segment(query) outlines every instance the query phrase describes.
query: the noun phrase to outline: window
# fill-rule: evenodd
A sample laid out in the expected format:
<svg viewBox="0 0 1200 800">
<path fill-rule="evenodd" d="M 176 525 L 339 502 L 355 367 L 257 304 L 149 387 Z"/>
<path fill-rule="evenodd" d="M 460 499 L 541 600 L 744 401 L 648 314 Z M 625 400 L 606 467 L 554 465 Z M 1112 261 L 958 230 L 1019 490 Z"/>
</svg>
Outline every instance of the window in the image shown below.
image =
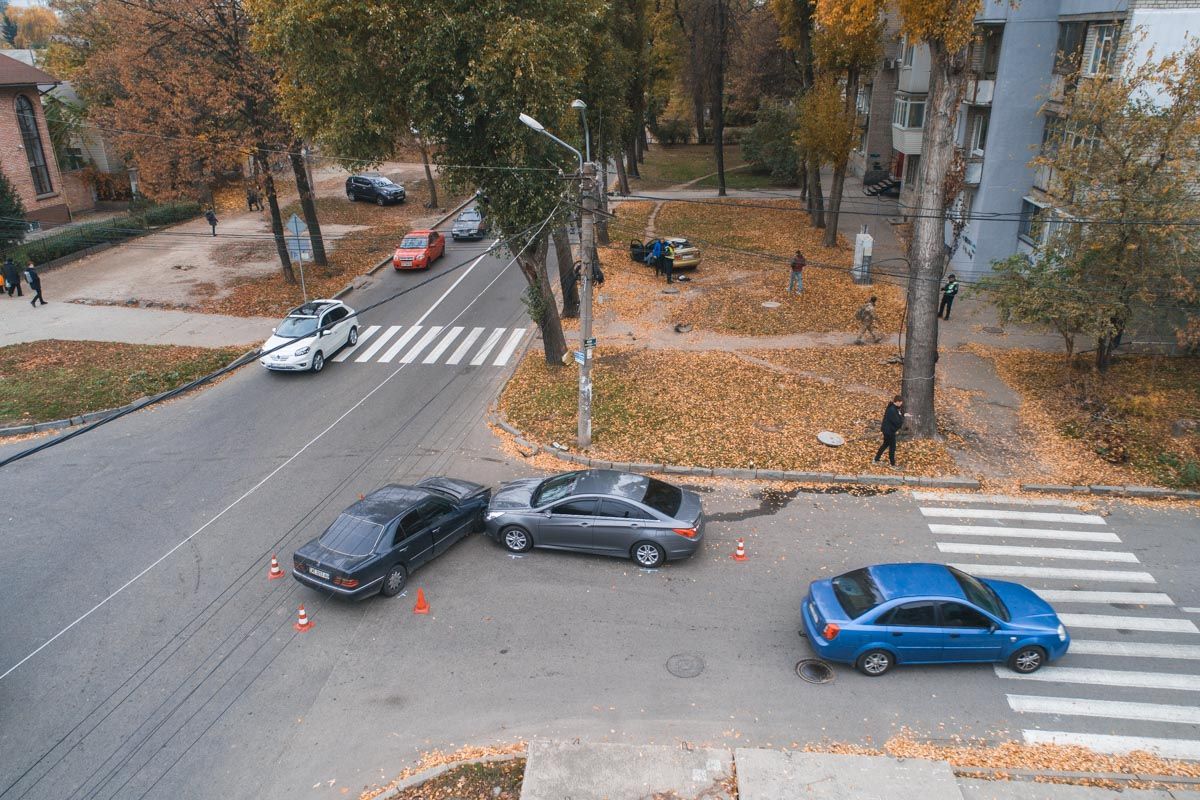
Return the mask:
<svg viewBox="0 0 1200 800">
<path fill-rule="evenodd" d="M 327 324 L 334 324 L 348 316 L 348 309 L 340 306 L 329 312 L 326 319 Z"/>
<path fill-rule="evenodd" d="M 983 154 L 985 147 L 990 114 L 986 111 L 976 112 L 972 120 L 969 137 L 969 151 L 971 155 L 979 156 Z"/>
<path fill-rule="evenodd" d="M 641 499 L 641 502 L 653 509 L 669 517 L 674 516 L 678 511 L 682 503 L 682 492 L 679 488 L 656 479 L 650 478 L 647 483 L 645 493 Z"/>
<path fill-rule="evenodd" d="M 917 184 L 920 160 L 920 155 L 911 155 L 906 159 L 905 166 L 904 185 L 911 188 Z"/>
<path fill-rule="evenodd" d="M 902 65 L 905 67 L 912 67 L 914 62 L 916 45 L 905 38 L 901 40 L 902 58 Z"/>
<path fill-rule="evenodd" d="M 1085 74 L 1092 75 L 1110 71 L 1115 57 L 1118 29 L 1116 24 L 1093 25 L 1089 33 L 1090 49 L 1087 55 L 1085 67 Z"/>
<path fill-rule="evenodd" d="M 72 171 L 82 169 L 87 165 L 81 148 L 68 146 L 64 148 L 64 152 L 66 163 L 66 169 Z"/>
<path fill-rule="evenodd" d="M 1006 621 L 1010 619 L 1008 611 L 1001 599 L 990 586 L 971 575 L 965 573 L 952 567 L 948 567 L 949 571 L 959 584 L 968 600 L 998 617 Z"/>
<path fill-rule="evenodd" d="M 1057 74 L 1072 74 L 1078 70 L 1086 32 L 1086 24 L 1079 22 L 1064 22 L 1059 25 L 1056 59 L 1053 71 Z"/>
<path fill-rule="evenodd" d="M 534 492 L 531 499 L 531 506 L 535 508 L 558 500 L 568 496 L 572 491 L 580 473 L 576 471 L 557 475 L 547 479 L 540 484 Z"/>
<path fill-rule="evenodd" d="M 16 111 L 18 123 L 36 194 L 43 195 L 51 193 L 53 189 L 42 145 L 41 137 L 37 124 L 37 116 L 31 103 L 23 94 L 16 97 Z"/>
<path fill-rule="evenodd" d="M 894 102 L 892 123 L 898 127 L 909 128 L 919 128 L 923 127 L 925 108 L 925 97 L 911 98 L 904 96 L 897 96 Z"/>
<path fill-rule="evenodd" d="M 382 525 L 343 513 L 335 521 L 319 538 L 320 545 L 332 551 L 343 555 L 358 556 L 371 554 L 385 530 Z"/>
<path fill-rule="evenodd" d="M 919 601 L 903 604 L 889 611 L 879 620 L 879 624 L 906 627 L 936 627 L 936 619 L 934 603 L 930 601 Z"/>
<path fill-rule="evenodd" d="M 977 27 L 977 38 L 973 45 L 972 60 L 972 68 L 979 78 L 990 80 L 994 80 L 998 69 L 1003 31 L 1001 26 L 989 25 Z"/>
<path fill-rule="evenodd" d="M 942 627 L 977 629 L 987 629 L 994 625 L 992 621 L 974 609 L 959 603 L 943 602 L 940 607 Z"/>
<path fill-rule="evenodd" d="M 426 526 L 433 525 L 447 515 L 453 512 L 453 506 L 448 502 L 439 498 L 434 497 L 430 497 L 420 501 L 416 509 L 420 513 L 422 521 Z"/>
<path fill-rule="evenodd" d="M 419 508 L 414 508 L 407 513 L 400 521 L 395 537 L 395 543 L 398 544 L 407 538 L 420 532 L 424 526 Z"/>
<path fill-rule="evenodd" d="M 1044 208 L 1028 200 L 1023 200 L 1022 203 L 1020 220 L 1018 232 L 1019 237 L 1035 245 L 1041 245 L 1045 221 L 1044 216 Z"/>
<path fill-rule="evenodd" d="M 600 501 L 599 507 L 596 515 L 601 517 L 625 519 L 653 519 L 653 517 L 644 511 L 628 504 L 613 500 L 606 499 Z"/>
<path fill-rule="evenodd" d="M 556 506 L 551 510 L 553 515 L 564 516 L 593 516 L 597 505 L 597 500 L 589 498 L 582 498 L 567 501 Z"/>
<path fill-rule="evenodd" d="M 850 618 L 855 619 L 879 605 L 884 599 L 868 569 L 863 568 L 832 578 L 831 584 L 839 603 Z"/>
</svg>

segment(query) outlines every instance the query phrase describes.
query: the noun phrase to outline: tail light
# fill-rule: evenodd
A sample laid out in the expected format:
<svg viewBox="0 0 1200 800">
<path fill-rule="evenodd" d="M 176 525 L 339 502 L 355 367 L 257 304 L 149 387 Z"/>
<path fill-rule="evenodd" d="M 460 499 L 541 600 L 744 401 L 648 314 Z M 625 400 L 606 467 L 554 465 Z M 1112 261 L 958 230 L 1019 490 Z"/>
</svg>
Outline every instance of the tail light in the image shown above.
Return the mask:
<svg viewBox="0 0 1200 800">
<path fill-rule="evenodd" d="M 333 580 L 334 584 L 346 588 L 354 588 L 358 586 L 360 582 L 356 579 L 352 578 L 335 577 Z"/>
<path fill-rule="evenodd" d="M 671 530 L 675 533 L 689 539 L 695 539 L 698 534 L 698 530 L 695 528 L 677 528 Z"/>
<path fill-rule="evenodd" d="M 832 641 L 837 636 L 840 630 L 839 626 L 833 623 L 827 623 L 822 633 L 822 637 L 827 640 Z"/>
</svg>

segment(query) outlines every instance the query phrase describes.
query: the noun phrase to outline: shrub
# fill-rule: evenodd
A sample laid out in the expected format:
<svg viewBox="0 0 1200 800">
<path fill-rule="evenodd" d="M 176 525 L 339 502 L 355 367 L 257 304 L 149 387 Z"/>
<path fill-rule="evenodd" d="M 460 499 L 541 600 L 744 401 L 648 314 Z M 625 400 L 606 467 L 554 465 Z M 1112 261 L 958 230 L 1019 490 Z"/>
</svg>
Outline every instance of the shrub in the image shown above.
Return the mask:
<svg viewBox="0 0 1200 800">
<path fill-rule="evenodd" d="M 197 217 L 202 209 L 197 202 L 184 201 L 149 207 L 140 213 L 117 217 L 109 220 L 72 227 L 8 250 L 5 254 L 21 265 L 31 260 L 39 264 L 54 260 L 97 245 L 124 241 L 152 228 Z"/>
<path fill-rule="evenodd" d="M 682 119 L 677 117 L 664 119 L 659 121 L 655 135 L 663 145 L 685 144 L 691 139 L 691 124 Z"/>
<path fill-rule="evenodd" d="M 798 185 L 800 167 L 798 149 L 794 142 L 797 121 L 795 109 L 786 103 L 778 102 L 767 102 L 760 108 L 755 124 L 747 130 L 741 140 L 745 159 L 758 171 L 769 173 L 774 180 L 787 185 Z"/>
</svg>

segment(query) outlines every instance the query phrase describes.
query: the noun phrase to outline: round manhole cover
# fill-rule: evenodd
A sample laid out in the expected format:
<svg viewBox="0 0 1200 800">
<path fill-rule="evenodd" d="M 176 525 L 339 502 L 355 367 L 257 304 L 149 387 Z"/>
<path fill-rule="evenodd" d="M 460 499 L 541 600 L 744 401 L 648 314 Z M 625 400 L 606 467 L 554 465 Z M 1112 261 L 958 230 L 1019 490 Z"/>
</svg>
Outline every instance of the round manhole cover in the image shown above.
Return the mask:
<svg viewBox="0 0 1200 800">
<path fill-rule="evenodd" d="M 808 682 L 815 684 L 831 683 L 834 679 L 835 674 L 832 668 L 827 662 L 817 659 L 803 659 L 796 664 L 796 672 L 799 677 Z"/>
<path fill-rule="evenodd" d="M 839 447 L 844 445 L 845 441 L 844 437 L 836 433 L 829 431 L 822 431 L 817 434 L 818 440 L 823 444 L 832 447 Z"/>
<path fill-rule="evenodd" d="M 671 656 L 666 663 L 667 670 L 673 675 L 680 678 L 693 678 L 702 673 L 705 667 L 705 663 L 702 657 L 696 654 L 683 653 Z"/>
<path fill-rule="evenodd" d="M 772 309 L 779 308 L 781 305 L 781 303 L 774 301 L 766 301 L 761 304 L 763 308 Z"/>
</svg>

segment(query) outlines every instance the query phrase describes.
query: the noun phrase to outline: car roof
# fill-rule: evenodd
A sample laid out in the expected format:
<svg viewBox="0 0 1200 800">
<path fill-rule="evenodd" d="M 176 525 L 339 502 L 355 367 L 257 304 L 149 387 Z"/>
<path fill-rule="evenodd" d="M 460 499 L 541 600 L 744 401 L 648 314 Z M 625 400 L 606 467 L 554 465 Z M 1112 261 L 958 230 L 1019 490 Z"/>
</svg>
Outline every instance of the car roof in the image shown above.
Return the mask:
<svg viewBox="0 0 1200 800">
<path fill-rule="evenodd" d="M 604 494 L 622 497 L 637 501 L 642 501 L 649 479 L 642 475 L 614 470 L 583 470 L 577 479 L 574 489 L 574 494 Z"/>
<path fill-rule="evenodd" d="M 287 316 L 292 317 L 311 317 L 316 316 L 331 306 L 342 305 L 341 301 L 330 299 L 316 299 L 295 308 L 288 312 Z"/>
<path fill-rule="evenodd" d="M 930 563 L 898 563 L 872 566 L 868 568 L 878 588 L 887 600 L 908 597 L 939 596 L 966 599 L 963 590 L 946 565 Z"/>
<path fill-rule="evenodd" d="M 432 495 L 426 490 L 410 486 L 395 484 L 390 484 L 373 491 L 342 512 L 376 524 L 385 525 L 406 512 L 419 501 Z"/>
</svg>

